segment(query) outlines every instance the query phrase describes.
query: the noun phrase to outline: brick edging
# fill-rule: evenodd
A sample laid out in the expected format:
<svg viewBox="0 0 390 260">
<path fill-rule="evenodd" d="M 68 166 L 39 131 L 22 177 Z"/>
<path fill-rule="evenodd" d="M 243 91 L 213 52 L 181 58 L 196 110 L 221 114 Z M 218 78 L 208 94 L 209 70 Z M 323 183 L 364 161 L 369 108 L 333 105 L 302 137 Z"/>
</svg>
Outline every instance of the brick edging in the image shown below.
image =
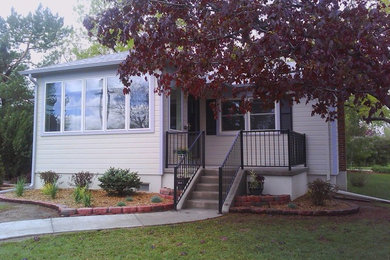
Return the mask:
<svg viewBox="0 0 390 260">
<path fill-rule="evenodd" d="M 69 208 L 64 205 L 60 205 L 52 203 L 41 201 L 36 201 L 23 199 L 9 198 L 0 195 L 0 200 L 8 202 L 12 202 L 37 205 L 57 210 L 61 216 L 67 217 L 68 216 L 77 216 L 98 215 L 121 214 L 144 213 L 150 212 L 165 211 L 173 209 L 173 202 L 165 203 L 161 203 L 153 205 L 128 206 L 120 207 L 117 206 L 113 207 L 103 207 L 75 208 Z M 160 196 L 166 199 L 171 199 L 172 196 L 162 195 Z"/>
<path fill-rule="evenodd" d="M 359 212 L 360 207 L 354 204 L 348 204 L 350 207 L 344 209 L 332 210 L 303 210 L 285 209 L 265 208 L 252 206 L 248 207 L 234 207 L 230 208 L 230 212 L 237 213 L 253 213 L 258 214 L 281 215 L 290 215 L 313 216 L 337 216 L 353 214 Z"/>
</svg>

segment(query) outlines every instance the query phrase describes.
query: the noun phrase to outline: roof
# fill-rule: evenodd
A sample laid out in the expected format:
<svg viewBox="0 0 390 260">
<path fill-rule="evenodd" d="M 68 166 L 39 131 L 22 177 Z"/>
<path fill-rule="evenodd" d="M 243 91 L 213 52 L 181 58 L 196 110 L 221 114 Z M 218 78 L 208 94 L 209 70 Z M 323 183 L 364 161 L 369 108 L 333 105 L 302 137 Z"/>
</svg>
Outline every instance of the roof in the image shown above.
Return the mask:
<svg viewBox="0 0 390 260">
<path fill-rule="evenodd" d="M 73 61 L 71 62 L 58 64 L 39 68 L 26 70 L 19 73 L 24 75 L 33 74 L 31 75 L 38 74 L 43 74 L 51 72 L 55 72 L 72 70 L 79 69 L 95 67 L 107 66 L 112 65 L 117 65 L 121 63 L 128 55 L 128 51 L 125 52 L 115 53 L 114 54 L 102 55 L 90 58 Z"/>
</svg>

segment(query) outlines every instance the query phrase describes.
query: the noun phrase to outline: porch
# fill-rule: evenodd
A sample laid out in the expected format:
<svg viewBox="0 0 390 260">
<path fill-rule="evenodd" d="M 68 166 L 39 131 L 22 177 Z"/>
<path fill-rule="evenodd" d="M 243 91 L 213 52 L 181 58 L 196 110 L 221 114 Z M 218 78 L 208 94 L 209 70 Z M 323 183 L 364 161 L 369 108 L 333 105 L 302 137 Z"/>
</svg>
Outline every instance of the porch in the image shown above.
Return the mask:
<svg viewBox="0 0 390 260">
<path fill-rule="evenodd" d="M 193 132 L 166 132 L 165 145 L 165 160 L 167 172 L 173 172 L 174 196 L 175 207 L 187 207 L 218 208 L 221 213 L 223 206 L 229 196 L 246 193 L 246 170 L 252 169 L 266 177 L 265 193 L 277 195 L 287 193 L 294 198 L 306 190 L 307 179 L 306 172 L 306 135 L 288 130 L 257 130 L 245 131 L 241 130 L 237 132 L 230 143 L 227 151 L 216 151 L 215 147 L 208 148 L 205 131 Z M 222 152 L 226 155 L 222 162 L 207 160 L 209 153 Z M 233 185 L 235 190 L 231 192 Z M 212 164 L 206 163 L 211 161 Z"/>
</svg>

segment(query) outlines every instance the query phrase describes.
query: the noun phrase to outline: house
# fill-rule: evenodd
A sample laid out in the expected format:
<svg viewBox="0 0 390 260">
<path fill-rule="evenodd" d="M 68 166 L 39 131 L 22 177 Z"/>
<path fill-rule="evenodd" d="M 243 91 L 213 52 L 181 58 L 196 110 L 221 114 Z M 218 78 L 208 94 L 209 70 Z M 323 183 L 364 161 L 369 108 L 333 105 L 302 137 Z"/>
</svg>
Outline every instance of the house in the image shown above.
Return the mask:
<svg viewBox="0 0 390 260">
<path fill-rule="evenodd" d="M 83 170 L 101 174 L 111 167 L 129 168 L 139 174 L 143 183 L 141 190 L 157 192 L 163 187 L 176 188 L 175 197 L 178 207 L 191 206 L 222 207 L 222 203 L 238 192 L 244 192 L 245 170 L 252 169 L 265 176 L 264 194 L 289 194 L 294 199 L 307 192 L 307 183 L 317 178 L 323 178 L 341 187 L 346 187 L 343 113 L 339 113 L 339 121 L 326 122 L 318 116 L 311 116 L 312 106 L 304 101 L 291 107 L 287 102 L 275 103 L 274 109 L 263 109 L 260 100 L 256 100 L 250 113 L 242 114 L 233 109 L 241 101 L 227 98 L 224 102 L 205 98 L 200 100 L 183 94 L 179 89 L 174 89 L 169 97 L 153 93 L 158 83 L 156 79 L 148 75 L 134 78 L 130 95 L 122 95 L 123 87 L 117 76 L 117 67 L 128 53 L 117 53 L 20 72 L 35 81 L 35 100 L 32 181 L 35 188 L 41 187 L 42 183 L 37 173 L 50 170 L 61 174 L 60 184 L 67 187 L 72 174 Z M 209 102 L 215 102 L 220 108 L 219 117 L 215 120 Z M 98 188 L 96 179 L 93 188 Z"/>
</svg>

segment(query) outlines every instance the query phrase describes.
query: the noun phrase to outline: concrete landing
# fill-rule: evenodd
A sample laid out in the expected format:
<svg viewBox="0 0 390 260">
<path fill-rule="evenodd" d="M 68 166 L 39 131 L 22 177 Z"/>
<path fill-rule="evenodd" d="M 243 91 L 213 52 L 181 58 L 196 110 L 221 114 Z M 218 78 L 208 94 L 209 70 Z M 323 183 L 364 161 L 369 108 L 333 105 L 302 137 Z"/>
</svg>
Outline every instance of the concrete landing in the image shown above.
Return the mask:
<svg viewBox="0 0 390 260">
<path fill-rule="evenodd" d="M 91 216 L 67 217 L 19 221 L 0 223 L 0 240 L 22 237 L 49 234 L 106 229 L 125 228 L 160 225 L 182 223 L 204 220 L 221 216 L 218 214 L 217 210 L 195 209 L 185 209 L 178 211 L 171 211 L 137 214 L 125 214 L 113 215 Z"/>
</svg>

